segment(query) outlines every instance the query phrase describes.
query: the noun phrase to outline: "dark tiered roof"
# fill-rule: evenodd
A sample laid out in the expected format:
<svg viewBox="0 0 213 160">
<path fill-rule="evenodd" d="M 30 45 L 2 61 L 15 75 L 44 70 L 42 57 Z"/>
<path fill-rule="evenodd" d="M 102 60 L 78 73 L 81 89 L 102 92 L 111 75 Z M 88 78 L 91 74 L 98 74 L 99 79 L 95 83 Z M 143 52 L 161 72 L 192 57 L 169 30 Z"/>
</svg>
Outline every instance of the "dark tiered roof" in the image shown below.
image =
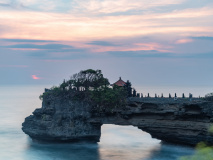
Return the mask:
<svg viewBox="0 0 213 160">
<path fill-rule="evenodd" d="M 125 86 L 126 85 L 126 81 L 125 83 L 121 78 L 121 76 L 118 81 L 111 85 L 114 86 L 114 85 L 121 86 Z"/>
</svg>

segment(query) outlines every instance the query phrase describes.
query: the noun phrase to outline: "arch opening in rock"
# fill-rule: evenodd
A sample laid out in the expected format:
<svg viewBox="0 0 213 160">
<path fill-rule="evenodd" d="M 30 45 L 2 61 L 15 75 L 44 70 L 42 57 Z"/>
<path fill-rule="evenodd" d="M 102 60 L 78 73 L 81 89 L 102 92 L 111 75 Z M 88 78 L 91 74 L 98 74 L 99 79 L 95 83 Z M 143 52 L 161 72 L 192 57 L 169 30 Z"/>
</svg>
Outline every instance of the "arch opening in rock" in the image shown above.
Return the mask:
<svg viewBox="0 0 213 160">
<path fill-rule="evenodd" d="M 149 157 L 153 150 L 159 149 L 161 145 L 160 142 L 162 141 L 155 139 L 153 139 L 149 133 L 144 132 L 136 127 L 129 125 L 130 126 L 125 126 L 108 124 L 104 124 L 101 128 L 101 138 L 99 144 L 98 142 L 99 148 L 99 152 L 101 156 L 102 159 L 107 159 L 116 160 L 116 156 L 117 157 L 124 159 L 132 159 L 145 158 Z"/>
</svg>

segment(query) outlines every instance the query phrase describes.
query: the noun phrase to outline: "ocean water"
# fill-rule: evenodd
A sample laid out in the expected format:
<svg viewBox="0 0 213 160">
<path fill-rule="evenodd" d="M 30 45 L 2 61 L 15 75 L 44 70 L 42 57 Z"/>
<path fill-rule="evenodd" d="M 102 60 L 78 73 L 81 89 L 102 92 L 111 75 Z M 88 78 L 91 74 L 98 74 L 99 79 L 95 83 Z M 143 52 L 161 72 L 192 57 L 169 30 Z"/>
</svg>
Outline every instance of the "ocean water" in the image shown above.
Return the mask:
<svg viewBox="0 0 213 160">
<path fill-rule="evenodd" d="M 22 132 L 21 125 L 25 117 L 30 115 L 36 108 L 41 108 L 41 102 L 38 97 L 43 91 L 46 86 L 0 86 L 0 160 L 178 160 L 181 156 L 190 155 L 194 153 L 194 149 L 190 147 L 175 145 L 163 144 L 160 140 L 154 139 L 147 133 L 142 131 L 135 127 L 131 126 L 102 125 L 102 134 L 100 142 L 96 144 L 82 143 L 72 143 L 68 144 L 54 143 L 40 143 L 32 141 L 29 137 Z"/>
</svg>

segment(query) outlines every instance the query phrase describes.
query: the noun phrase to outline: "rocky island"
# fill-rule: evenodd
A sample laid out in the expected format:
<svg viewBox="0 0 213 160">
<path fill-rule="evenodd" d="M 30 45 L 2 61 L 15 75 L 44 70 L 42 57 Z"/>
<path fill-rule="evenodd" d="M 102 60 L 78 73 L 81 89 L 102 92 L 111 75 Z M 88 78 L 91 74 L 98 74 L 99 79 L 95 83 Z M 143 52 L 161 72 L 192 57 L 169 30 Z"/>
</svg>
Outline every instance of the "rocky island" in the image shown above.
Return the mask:
<svg viewBox="0 0 213 160">
<path fill-rule="evenodd" d="M 73 75 L 70 80 L 64 82 L 58 87 L 54 87 L 46 91 L 40 97 L 42 100 L 42 107 L 34 111 L 33 114 L 26 118 L 21 129 L 33 139 L 45 141 L 58 141 L 63 142 L 84 141 L 99 142 L 101 135 L 101 128 L 102 124 L 132 125 L 148 133 L 153 137 L 166 142 L 190 145 L 195 145 L 202 141 L 213 145 L 213 134 L 209 131 L 213 122 L 213 102 L 203 99 L 193 98 L 195 99 L 182 98 L 175 100 L 172 98 L 141 98 L 128 96 L 130 93 L 131 83 L 122 87 L 117 86 L 109 87 L 108 79 L 104 78 L 100 70 L 85 70 Z"/>
</svg>

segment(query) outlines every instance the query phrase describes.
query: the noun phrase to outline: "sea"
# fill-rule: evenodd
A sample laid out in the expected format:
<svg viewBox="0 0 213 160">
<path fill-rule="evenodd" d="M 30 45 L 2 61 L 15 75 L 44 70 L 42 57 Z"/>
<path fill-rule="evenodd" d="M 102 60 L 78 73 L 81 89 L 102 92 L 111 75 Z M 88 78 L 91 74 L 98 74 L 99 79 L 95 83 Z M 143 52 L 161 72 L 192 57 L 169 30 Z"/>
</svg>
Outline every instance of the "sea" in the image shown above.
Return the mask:
<svg viewBox="0 0 213 160">
<path fill-rule="evenodd" d="M 31 115 L 34 110 L 41 107 L 41 101 L 38 97 L 43 93 L 45 87 L 49 87 L 51 86 L 38 85 L 32 86 L 28 85 L 18 86 L 0 86 L 0 160 L 177 160 L 184 156 L 194 154 L 195 149 L 191 147 L 171 144 L 166 144 L 157 139 L 153 139 L 149 134 L 135 127 L 131 126 L 103 125 L 101 129 L 102 135 L 99 143 L 95 144 L 85 143 L 43 143 L 34 141 L 21 131 L 23 121 L 27 116 Z M 140 87 L 147 92 L 158 91 L 161 93 L 161 88 L 150 87 L 150 90 L 142 86 Z M 211 91 L 209 87 L 200 89 L 202 93 Z M 164 91 L 167 88 L 162 87 Z M 179 90 L 181 88 L 175 88 Z M 195 91 L 199 91 L 197 88 Z M 198 95 L 199 92 L 195 94 Z"/>
</svg>

